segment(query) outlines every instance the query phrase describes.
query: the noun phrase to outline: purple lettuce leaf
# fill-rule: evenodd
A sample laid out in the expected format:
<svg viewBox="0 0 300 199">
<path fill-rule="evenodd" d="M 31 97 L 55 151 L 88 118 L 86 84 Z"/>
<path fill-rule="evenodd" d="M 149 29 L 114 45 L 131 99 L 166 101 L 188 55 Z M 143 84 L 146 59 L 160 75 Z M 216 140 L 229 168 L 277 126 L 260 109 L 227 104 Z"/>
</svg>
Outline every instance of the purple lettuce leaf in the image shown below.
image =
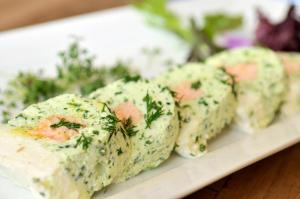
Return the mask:
<svg viewBox="0 0 300 199">
<path fill-rule="evenodd" d="M 300 21 L 297 17 L 295 13 L 295 6 L 291 6 L 288 11 L 286 18 L 281 22 L 277 24 L 272 24 L 266 16 L 259 10 L 257 11 L 259 20 L 259 23 L 256 30 L 256 43 L 272 49 L 278 51 L 300 51 Z"/>
</svg>

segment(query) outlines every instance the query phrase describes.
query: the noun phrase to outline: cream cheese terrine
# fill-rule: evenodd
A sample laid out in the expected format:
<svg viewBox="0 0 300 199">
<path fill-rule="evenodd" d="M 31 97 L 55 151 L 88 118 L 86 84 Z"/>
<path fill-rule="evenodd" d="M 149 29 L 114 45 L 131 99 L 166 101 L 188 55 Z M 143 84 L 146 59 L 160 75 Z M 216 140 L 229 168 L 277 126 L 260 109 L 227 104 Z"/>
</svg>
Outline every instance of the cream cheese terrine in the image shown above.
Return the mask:
<svg viewBox="0 0 300 199">
<path fill-rule="evenodd" d="M 298 53 L 286 53 L 280 52 L 278 54 L 281 59 L 286 71 L 288 78 L 288 93 L 287 93 L 285 101 L 283 105 L 282 110 L 283 115 L 292 115 L 300 112 L 300 54 Z"/>
<path fill-rule="evenodd" d="M 128 161 L 129 163 L 124 174 L 119 181 L 122 181 L 136 175 L 142 171 L 156 167 L 166 160 L 170 155 L 173 150 L 178 134 L 178 125 L 179 127 L 175 103 L 170 93 L 159 85 L 152 82 L 140 80 L 135 77 L 129 77 L 118 81 L 96 91 L 90 95 L 90 98 L 106 101 L 113 109 L 120 120 L 130 120 L 136 128 L 135 136 L 131 137 L 132 153 Z"/>
<path fill-rule="evenodd" d="M 236 124 L 242 128 L 246 132 L 251 133 L 268 126 L 274 119 L 285 97 L 286 85 L 286 78 L 284 69 L 279 59 L 273 51 L 266 49 L 255 47 L 250 48 L 241 48 L 225 51 L 209 58 L 206 62 L 209 65 L 217 67 L 222 67 L 235 78 L 238 100 L 238 106 L 237 111 Z"/>
<path fill-rule="evenodd" d="M 204 154 L 207 148 L 207 141 L 219 133 L 225 126 L 231 122 L 234 117 L 236 105 L 236 102 L 232 87 L 232 78 L 223 71 L 223 70 L 201 64 L 191 63 L 178 68 L 177 68 L 157 78 L 156 81 L 164 85 L 175 94 L 173 94 L 179 105 L 179 115 L 181 126 L 180 133 L 176 143 L 176 147 L 175 149 L 181 156 L 190 158 L 193 157 L 198 157 Z"/>
<path fill-rule="evenodd" d="M 69 94 L 65 94 L 48 100 L 38 104 L 31 105 L 13 119 L 9 121 L 9 126 L 5 129 L 1 129 L 0 140 L 0 166 L 3 174 L 14 179 L 19 183 L 32 189 L 37 198 L 56 199 L 87 199 L 91 197 L 93 193 L 110 184 L 117 180 L 126 162 L 130 153 L 130 145 L 127 133 L 118 129 L 113 129 L 114 127 L 110 120 L 114 117 L 109 108 L 104 104 L 95 100 L 84 98 Z"/>
</svg>

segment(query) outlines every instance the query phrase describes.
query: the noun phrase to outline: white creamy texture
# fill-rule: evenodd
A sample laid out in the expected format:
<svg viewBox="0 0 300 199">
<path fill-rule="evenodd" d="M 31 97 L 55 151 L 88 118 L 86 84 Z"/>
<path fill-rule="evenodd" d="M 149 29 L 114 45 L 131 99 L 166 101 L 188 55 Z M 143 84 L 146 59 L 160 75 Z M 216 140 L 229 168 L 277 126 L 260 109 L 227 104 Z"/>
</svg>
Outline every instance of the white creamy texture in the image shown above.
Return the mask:
<svg viewBox="0 0 300 199">
<path fill-rule="evenodd" d="M 256 77 L 252 80 L 241 81 L 236 84 L 238 99 L 238 105 L 236 121 L 237 125 L 241 127 L 245 132 L 251 133 L 268 126 L 275 118 L 285 97 L 287 88 L 286 75 L 283 67 L 279 59 L 273 51 L 266 49 L 255 47 L 250 48 L 241 48 L 225 51 L 209 58 L 206 63 L 213 66 L 220 67 L 229 66 L 233 67 L 240 66 L 244 64 L 254 64 L 257 68 L 257 72 Z M 248 75 L 246 73 L 244 70 L 244 75 Z"/>
<path fill-rule="evenodd" d="M 154 83 L 146 81 L 141 81 L 133 82 L 135 81 L 125 82 L 123 79 L 96 91 L 90 95 L 91 98 L 105 101 L 113 108 L 125 102 L 131 102 L 142 114 L 142 118 L 136 126 L 137 134 L 131 137 L 132 153 L 128 161 L 129 163 L 123 175 L 118 181 L 122 181 L 136 175 L 144 170 L 156 167 L 166 160 L 170 155 L 174 147 L 174 145 L 178 135 L 178 122 L 176 109 L 174 101 L 169 91 Z M 147 113 L 147 107 L 144 99 L 147 94 L 157 103 L 161 103 L 163 111 L 162 115 L 152 122 L 150 127 L 146 128 L 145 118 Z"/>
<path fill-rule="evenodd" d="M 281 59 L 282 63 L 284 66 L 286 70 L 288 78 L 288 92 L 285 99 L 283 106 L 281 110 L 282 110 L 283 115 L 287 116 L 288 115 L 293 115 L 300 112 L 300 54 L 298 53 L 286 53 L 280 52 L 278 54 Z"/>
<path fill-rule="evenodd" d="M 190 158 L 198 157 L 206 153 L 207 145 L 207 141 L 219 133 L 220 133 L 224 126 L 225 126 L 231 122 L 235 112 L 236 104 L 234 95 L 232 90 L 231 79 L 224 71 L 204 65 L 190 63 L 167 73 L 157 78 L 156 81 L 167 86 L 172 89 L 186 83 L 192 89 L 201 91 L 203 95 L 190 100 L 183 100 L 179 102 L 180 106 L 179 110 L 181 118 L 181 127 L 179 136 L 176 143 L 176 151 L 182 156 Z M 193 84 L 198 84 L 197 89 L 193 88 Z"/>
<path fill-rule="evenodd" d="M 30 166 L 34 169 L 30 170 L 41 172 L 28 177 L 32 178 L 24 184 L 29 185 L 36 195 L 40 195 L 44 198 L 55 199 L 59 198 L 64 199 L 70 198 L 79 199 L 90 198 L 93 193 L 112 183 L 117 180 L 126 162 L 130 153 L 130 145 L 122 133 L 118 132 L 111 136 L 111 132 L 103 131 L 103 117 L 111 113 L 103 110 L 104 104 L 95 100 L 82 98 L 74 95 L 66 94 L 51 99 L 41 103 L 30 106 L 9 123 L 12 127 L 13 133 L 6 135 L 11 137 L 9 145 L 18 145 L 18 141 L 27 146 L 29 152 L 22 156 L 11 155 L 4 151 L 0 158 L 4 157 L 11 163 L 3 165 L 4 161 L 0 161 L 0 165 L 5 167 L 9 170 L 16 171 L 21 174 L 26 172 L 26 168 L 17 165 L 24 165 L 24 161 L 28 161 L 35 160 Z M 77 135 L 66 141 L 60 142 L 46 138 L 40 139 L 35 139 L 29 136 L 27 132 L 36 127 L 40 121 L 55 115 L 60 115 L 76 117 L 83 121 L 87 125 L 83 128 L 80 128 Z M 84 148 L 83 138 L 87 139 L 91 139 L 90 143 Z M 45 161 L 40 160 L 41 155 L 46 157 Z M 122 154 L 118 153 L 122 149 Z M 52 160 L 55 162 L 47 163 Z M 12 164 L 12 158 L 15 163 Z"/>
<path fill-rule="evenodd" d="M 11 179 L 18 184 L 27 187 L 29 187 L 37 198 L 49 198 L 74 199 L 89 198 L 89 194 L 86 192 L 85 188 L 76 183 L 72 177 L 65 171 L 63 165 L 59 164 L 59 160 L 55 153 L 45 149 L 41 144 L 31 139 L 14 135 L 11 131 L 12 129 L 8 127 L 1 127 L 0 131 L 0 174 L 5 176 Z M 56 188 L 50 188 L 47 183 L 54 183 Z M 63 192 L 61 191 L 61 187 L 64 187 Z M 39 183 L 46 183 L 43 185 Z"/>
</svg>

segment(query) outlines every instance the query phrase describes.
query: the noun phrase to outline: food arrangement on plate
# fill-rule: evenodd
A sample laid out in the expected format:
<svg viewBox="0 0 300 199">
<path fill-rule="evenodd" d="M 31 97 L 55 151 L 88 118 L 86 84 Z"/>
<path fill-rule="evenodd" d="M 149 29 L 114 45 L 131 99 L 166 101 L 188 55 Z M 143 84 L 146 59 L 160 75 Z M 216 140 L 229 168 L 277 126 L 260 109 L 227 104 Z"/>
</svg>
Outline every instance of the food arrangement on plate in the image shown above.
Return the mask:
<svg viewBox="0 0 300 199">
<path fill-rule="evenodd" d="M 69 50 L 61 54 L 62 65 L 58 67 L 56 79 L 38 77 L 32 74 L 20 74 L 18 78 L 12 81 L 5 93 L 3 119 L 6 124 L 1 126 L 0 141 L 0 174 L 12 179 L 23 186 L 29 187 L 37 198 L 59 199 L 87 199 L 92 197 L 94 193 L 112 184 L 120 183 L 133 177 L 144 171 L 158 167 L 168 159 L 173 151 L 185 158 L 199 158 L 207 152 L 208 141 L 222 133 L 226 129 L 236 125 L 242 133 L 255 133 L 269 126 L 276 118 L 280 112 L 283 118 L 299 112 L 300 102 L 300 90 L 299 81 L 300 61 L 298 53 L 277 52 L 261 47 L 241 47 L 233 49 L 222 49 L 212 42 L 214 34 L 210 35 L 212 41 L 204 42 L 202 36 L 192 31 L 200 28 L 192 25 L 187 29 L 178 22 L 175 26 L 168 26 L 168 20 L 179 20 L 165 7 L 158 17 L 165 17 L 166 26 L 188 42 L 195 42 L 186 63 L 172 68 L 163 74 L 151 79 L 144 79 L 136 72 L 119 63 L 110 69 L 93 68 L 93 59 L 75 43 L 70 46 Z M 205 35 L 213 29 L 220 31 L 229 29 L 240 23 L 240 19 L 232 17 L 233 24 L 227 27 L 214 27 L 207 25 L 203 30 Z M 208 17 L 209 20 L 228 19 L 218 15 Z M 148 8 L 147 3 L 137 5 L 141 9 Z M 22 103 L 14 103 L 16 98 L 22 99 Z M 32 90 L 23 90 L 27 86 Z"/>
</svg>

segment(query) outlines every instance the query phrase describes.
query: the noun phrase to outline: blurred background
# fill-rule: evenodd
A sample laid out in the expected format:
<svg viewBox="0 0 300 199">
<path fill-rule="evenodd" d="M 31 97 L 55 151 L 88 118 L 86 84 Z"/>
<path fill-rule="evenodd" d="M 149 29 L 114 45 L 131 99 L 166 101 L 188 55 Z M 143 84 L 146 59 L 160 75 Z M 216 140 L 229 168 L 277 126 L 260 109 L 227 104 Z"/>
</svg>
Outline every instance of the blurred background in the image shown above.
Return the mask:
<svg viewBox="0 0 300 199">
<path fill-rule="evenodd" d="M 129 4 L 132 0 L 0 0 L 0 31 L 6 30 L 29 25 L 48 21 L 72 16 L 104 9 L 125 5 Z M 300 5 L 300 0 L 276 0 L 279 1 L 286 1 L 290 3 L 296 4 Z"/>
<path fill-rule="evenodd" d="M 243 199 L 281 199 L 286 198 L 295 199 L 300 198 L 299 187 L 299 180 L 300 146 L 299 144 L 260 162 L 248 167 L 217 182 L 212 185 L 193 194 L 188 198 L 223 199 L 232 199 L 236 198 Z M 129 4 L 132 0 L 0 0 L 0 32 L 3 31 L 49 21 Z M 0 69 L 5 68 L 6 73 L 9 69 L 15 70 L 13 66 L 19 66 L 23 69 L 39 68 L 43 66 L 55 66 L 56 53 L 65 46 L 68 30 L 63 34 L 55 29 L 51 32 L 48 28 L 43 31 L 31 32 L 32 36 L 24 34 L 23 37 L 9 33 L 0 39 L 1 46 L 8 46 L 0 49 L 0 55 L 7 54 L 1 58 L 1 64 Z M 237 45 L 250 45 L 256 42 L 261 43 L 275 50 L 300 51 L 300 45 L 290 47 L 290 41 L 294 44 L 300 44 L 299 39 L 300 24 L 299 17 L 293 14 L 288 15 L 288 5 L 277 24 L 270 24 L 268 19 L 272 11 L 276 14 L 277 10 L 271 7 L 267 8 L 270 12 L 262 11 L 261 19 L 257 21 L 259 26 L 254 25 L 251 42 L 243 31 L 238 31 L 239 34 L 229 35 L 228 44 L 221 47 L 233 47 Z M 203 56 L 214 52 L 202 53 L 203 44 L 206 49 L 218 50 L 213 42 L 204 43 L 199 36 L 199 32 L 212 34 L 212 42 L 214 36 L 228 29 L 237 28 L 243 29 L 243 14 L 248 15 L 248 6 L 246 11 L 234 16 L 221 15 L 214 12 L 207 18 L 206 28 L 194 26 L 188 27 L 181 24 L 180 20 L 175 29 L 163 27 L 159 27 L 177 36 L 191 47 L 189 60 L 201 60 Z M 119 30 L 123 31 L 124 25 L 117 22 L 117 28 L 112 27 L 108 30 L 109 25 L 96 28 L 97 33 L 87 30 L 72 29 L 72 24 L 66 27 L 63 23 L 57 28 L 70 28 L 71 32 L 80 35 L 86 35 L 85 42 L 92 52 L 96 52 L 100 60 L 112 60 L 109 54 L 118 54 L 118 50 L 123 53 L 133 48 L 134 42 L 138 45 L 144 36 L 130 35 L 135 40 L 130 42 L 130 46 L 124 46 L 127 40 L 128 35 L 118 35 L 118 41 L 123 44 L 122 48 L 116 41 L 112 42 L 104 38 L 100 39 L 98 34 L 107 32 L 106 36 L 111 36 L 109 31 Z M 142 29 L 149 36 L 158 38 L 158 44 L 160 40 L 165 38 L 160 36 L 161 32 L 153 34 L 146 29 Z M 181 31 L 190 33 L 197 39 L 190 42 Z M 269 0 L 287 2 L 300 5 L 300 0 Z M 32 77 L 38 80 L 41 78 L 31 75 L 21 77 L 27 77 L 32 84 Z M 39 38 L 37 44 L 32 45 L 32 38 Z M 90 76 L 86 76 L 88 83 L 94 86 L 96 82 L 90 82 Z M 93 26 L 99 22 L 93 21 L 84 27 Z M 55 45 L 47 38 L 51 36 L 56 41 Z M 215 21 L 227 22 L 232 21 L 225 26 Z M 37 83 L 53 80 L 43 79 Z M 27 85 L 23 87 L 28 89 L 28 93 L 32 94 Z M 239 0 L 243 2 L 249 2 L 254 0 Z M 39 52 L 37 56 L 32 56 L 34 52 Z M 251 16 L 257 16 L 254 10 Z M 244 24 L 249 24 L 245 17 Z M 236 4 L 228 7 L 236 8 Z M 272 183 L 266 183 L 270 178 Z M 178 19 L 171 17 L 171 21 Z M 177 1 L 189 1 L 187 0 L 173 0 Z M 83 20 L 80 24 L 88 22 Z M 180 7 L 177 11 L 184 10 Z M 14 59 L 17 54 L 19 59 Z M 183 47 L 181 41 L 179 47 Z M 218 0 L 223 2 L 228 0 Z M 279 37 L 279 33 L 284 36 Z M 141 27 L 133 23 L 137 27 Z M 98 43 L 94 41 L 102 41 Z"/>
<path fill-rule="evenodd" d="M 128 4 L 131 0 L 0 0 L 0 31 L 6 30 L 29 25 L 43 22 L 56 19 L 67 17 L 84 13 L 104 9 L 120 6 Z"/>
</svg>

